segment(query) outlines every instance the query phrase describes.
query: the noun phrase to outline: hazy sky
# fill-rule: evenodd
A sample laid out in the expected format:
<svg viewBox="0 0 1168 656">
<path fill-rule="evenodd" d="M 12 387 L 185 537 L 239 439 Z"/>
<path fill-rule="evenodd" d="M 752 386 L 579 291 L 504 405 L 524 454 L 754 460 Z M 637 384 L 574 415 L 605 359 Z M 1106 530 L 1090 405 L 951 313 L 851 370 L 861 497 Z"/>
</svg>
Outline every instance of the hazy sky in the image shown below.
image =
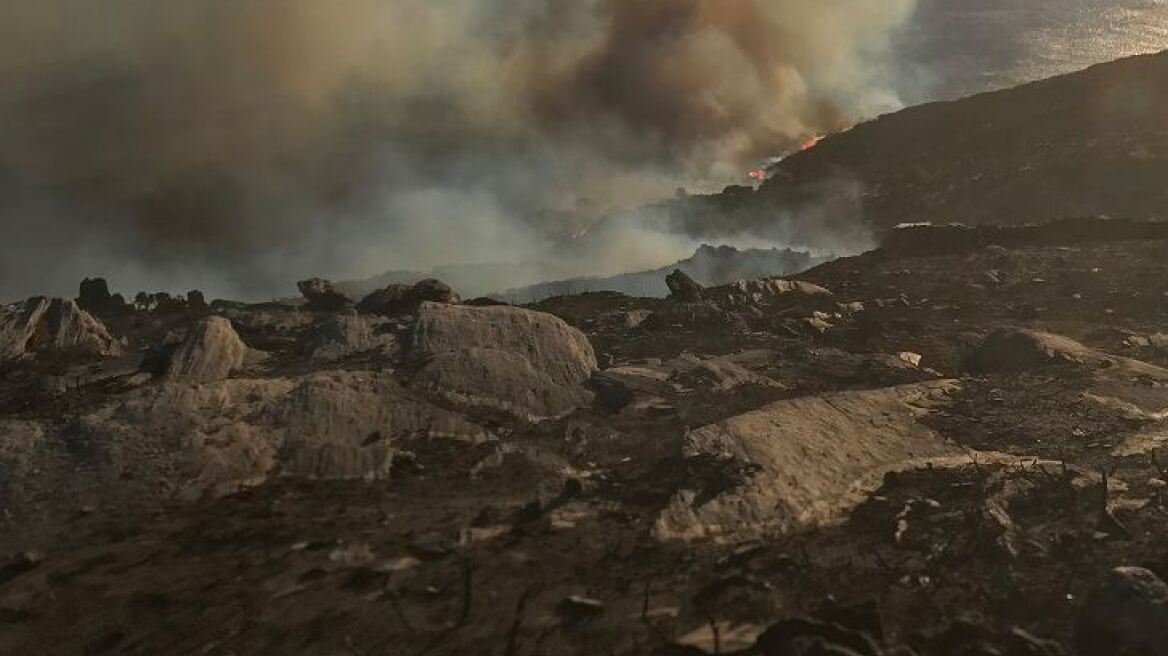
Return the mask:
<svg viewBox="0 0 1168 656">
<path fill-rule="evenodd" d="M 1006 87 L 1084 68 L 1092 64 L 1168 48 L 1168 5 L 1162 0 L 919 0 L 915 16 L 905 27 L 896 48 L 902 77 L 901 96 L 908 102 L 954 97 L 988 89 Z"/>
</svg>

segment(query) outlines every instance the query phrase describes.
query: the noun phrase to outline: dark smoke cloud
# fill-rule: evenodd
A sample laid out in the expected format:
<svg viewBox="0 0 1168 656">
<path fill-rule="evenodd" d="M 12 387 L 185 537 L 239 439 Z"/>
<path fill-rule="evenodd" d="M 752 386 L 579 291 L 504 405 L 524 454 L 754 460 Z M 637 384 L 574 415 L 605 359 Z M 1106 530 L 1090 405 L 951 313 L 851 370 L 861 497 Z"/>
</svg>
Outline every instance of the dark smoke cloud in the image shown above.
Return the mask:
<svg viewBox="0 0 1168 656">
<path fill-rule="evenodd" d="M 0 271 L 0 296 L 68 291 L 81 275 L 106 274 L 125 289 L 202 286 L 213 292 L 256 296 L 288 291 L 298 274 L 348 275 L 463 261 L 538 259 L 539 250 L 611 207 L 668 194 L 679 183 L 720 182 L 740 175 L 744 164 L 807 136 L 896 105 L 877 63 L 890 34 L 911 12 L 913 0 L 513 0 L 490 2 L 479 0 L 182 0 L 0 0 Z"/>
<path fill-rule="evenodd" d="M 838 2 L 766 2 L 755 0 L 604 0 L 599 9 L 605 29 L 597 44 L 550 74 L 535 87 L 537 116 L 548 126 L 595 130 L 597 117 L 611 119 L 622 142 L 607 147 L 629 154 L 676 159 L 701 167 L 724 162 L 738 163 L 771 155 L 794 140 L 846 127 L 858 115 L 895 102 L 893 98 L 872 96 L 886 86 L 865 77 L 879 72 L 863 65 L 858 56 L 883 45 L 878 39 L 907 16 L 911 3 Z"/>
</svg>

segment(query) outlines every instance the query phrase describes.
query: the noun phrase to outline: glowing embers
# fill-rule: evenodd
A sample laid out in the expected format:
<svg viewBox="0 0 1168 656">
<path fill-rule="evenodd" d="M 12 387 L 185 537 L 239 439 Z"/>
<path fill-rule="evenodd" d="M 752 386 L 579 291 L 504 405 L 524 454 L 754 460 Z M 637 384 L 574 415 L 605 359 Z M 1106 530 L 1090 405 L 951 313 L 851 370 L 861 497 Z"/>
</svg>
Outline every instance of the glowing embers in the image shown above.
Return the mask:
<svg viewBox="0 0 1168 656">
<path fill-rule="evenodd" d="M 764 182 L 768 176 L 768 167 L 781 162 L 789 156 L 797 153 L 809 151 L 817 146 L 827 135 L 812 135 L 801 141 L 795 149 L 782 155 L 770 158 L 766 166 L 755 168 L 747 172 L 746 177 L 753 182 Z"/>
<path fill-rule="evenodd" d="M 798 152 L 804 152 L 812 149 L 818 145 L 820 141 L 824 139 L 826 135 L 814 135 L 809 137 L 798 145 Z"/>
</svg>

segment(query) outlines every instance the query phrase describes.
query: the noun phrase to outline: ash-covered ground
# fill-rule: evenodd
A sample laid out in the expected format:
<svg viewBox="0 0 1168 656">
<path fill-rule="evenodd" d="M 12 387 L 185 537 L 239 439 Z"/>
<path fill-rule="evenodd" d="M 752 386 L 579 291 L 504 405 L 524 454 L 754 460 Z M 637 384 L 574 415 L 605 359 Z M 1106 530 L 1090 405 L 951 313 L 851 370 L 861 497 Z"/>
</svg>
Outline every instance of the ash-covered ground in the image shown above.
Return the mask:
<svg viewBox="0 0 1168 656">
<path fill-rule="evenodd" d="M 254 304 L 142 295 L 128 303 L 88 280 L 77 299 L 34 299 L 6 307 L 0 322 L 0 553 L 0 654 L 725 654 L 952 655 L 1163 654 L 1168 614 L 1168 473 L 1168 228 L 1155 223 L 1080 219 L 1027 228 L 914 227 L 891 231 L 877 251 L 824 264 L 791 278 L 750 280 L 709 288 L 672 273 L 666 300 L 601 293 L 556 297 L 523 308 L 459 296 L 435 280 L 349 299 L 323 280 L 303 281 L 300 301 Z"/>
</svg>

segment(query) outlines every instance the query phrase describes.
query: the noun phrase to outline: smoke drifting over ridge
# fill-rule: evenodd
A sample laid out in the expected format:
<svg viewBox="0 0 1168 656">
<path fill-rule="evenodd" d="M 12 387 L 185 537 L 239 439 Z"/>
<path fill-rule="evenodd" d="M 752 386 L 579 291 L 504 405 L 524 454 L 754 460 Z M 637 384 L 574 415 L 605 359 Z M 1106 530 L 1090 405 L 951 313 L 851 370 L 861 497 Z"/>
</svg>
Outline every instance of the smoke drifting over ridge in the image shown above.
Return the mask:
<svg viewBox="0 0 1168 656">
<path fill-rule="evenodd" d="M 287 291 L 297 274 L 353 275 L 455 262 L 538 259 L 555 237 L 578 228 L 555 212 L 591 217 L 607 208 L 668 195 L 677 184 L 721 183 L 742 173 L 745 162 L 897 104 L 881 62 L 890 33 L 910 16 L 914 0 L 504 0 L 332 0 L 187 0 L 167 4 L 151 0 L 0 0 L 0 221 L 6 236 L 0 249 L 0 296 L 69 291 L 82 274 L 106 274 L 122 289 L 203 286 L 211 292 L 253 296 Z M 645 249 L 645 262 L 612 263 L 630 268 L 677 256 Z"/>
</svg>

